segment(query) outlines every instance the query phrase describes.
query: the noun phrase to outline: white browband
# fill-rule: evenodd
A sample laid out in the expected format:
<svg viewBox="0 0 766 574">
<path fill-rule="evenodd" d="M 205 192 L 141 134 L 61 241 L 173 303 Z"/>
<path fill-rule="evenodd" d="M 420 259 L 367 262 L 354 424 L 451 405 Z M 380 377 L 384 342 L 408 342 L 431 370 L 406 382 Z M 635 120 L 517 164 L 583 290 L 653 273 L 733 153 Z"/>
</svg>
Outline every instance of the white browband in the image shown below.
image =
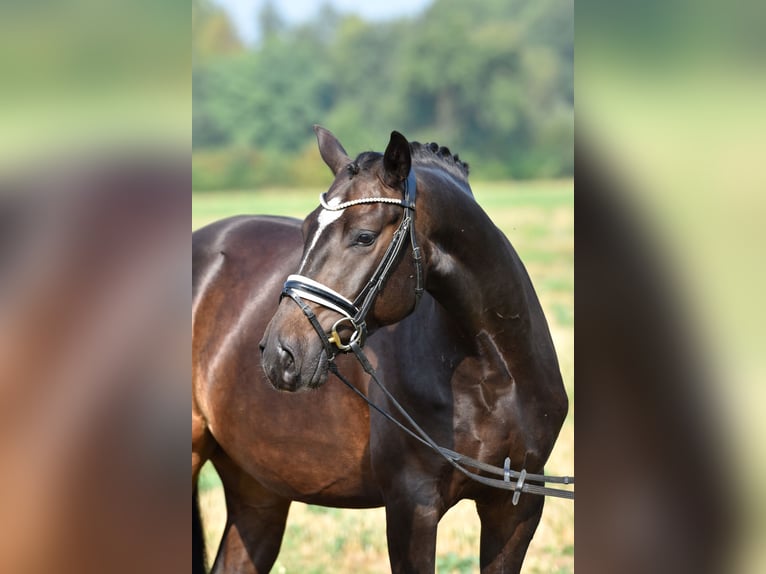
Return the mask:
<svg viewBox="0 0 766 574">
<path fill-rule="evenodd" d="M 320 203 L 323 208 L 330 211 L 340 211 L 349 207 L 362 204 L 375 203 L 386 203 L 406 207 L 406 205 L 401 199 L 379 197 L 363 198 L 344 202 L 334 206 L 330 206 L 325 199 L 326 192 L 321 194 L 320 195 Z"/>
</svg>

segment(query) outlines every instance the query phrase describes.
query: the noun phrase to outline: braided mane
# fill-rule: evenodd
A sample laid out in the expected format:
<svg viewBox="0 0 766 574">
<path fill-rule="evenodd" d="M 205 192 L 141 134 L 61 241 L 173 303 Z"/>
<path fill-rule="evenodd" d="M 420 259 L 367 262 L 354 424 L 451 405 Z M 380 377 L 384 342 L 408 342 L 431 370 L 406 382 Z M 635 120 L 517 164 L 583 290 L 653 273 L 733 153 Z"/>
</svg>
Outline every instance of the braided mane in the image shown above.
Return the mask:
<svg viewBox="0 0 766 574">
<path fill-rule="evenodd" d="M 410 145 L 413 161 L 420 164 L 437 164 L 462 179 L 467 180 L 469 173 L 469 164 L 461 160 L 457 154 L 452 154 L 449 148 L 445 147 L 433 142 L 422 144 L 413 140 Z"/>
<path fill-rule="evenodd" d="M 461 160 L 457 154 L 452 154 L 449 148 L 432 142 L 423 144 L 412 140 L 410 147 L 413 163 L 423 165 L 430 165 L 444 169 L 460 179 L 467 181 L 469 173 L 469 164 Z M 380 152 L 361 152 L 354 161 L 345 168 L 351 178 L 368 167 L 383 156 Z"/>
</svg>

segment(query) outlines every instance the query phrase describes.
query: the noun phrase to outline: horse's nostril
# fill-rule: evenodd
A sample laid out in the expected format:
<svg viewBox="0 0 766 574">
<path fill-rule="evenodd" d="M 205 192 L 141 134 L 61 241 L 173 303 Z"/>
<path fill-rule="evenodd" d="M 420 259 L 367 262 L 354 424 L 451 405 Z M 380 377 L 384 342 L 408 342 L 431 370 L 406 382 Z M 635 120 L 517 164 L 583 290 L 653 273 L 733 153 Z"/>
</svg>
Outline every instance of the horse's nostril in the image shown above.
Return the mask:
<svg viewBox="0 0 766 574">
<path fill-rule="evenodd" d="M 289 346 L 278 340 L 276 347 L 279 368 L 281 369 L 282 379 L 289 384 L 295 384 L 299 377 L 298 367 L 297 367 L 294 354 Z"/>
<path fill-rule="evenodd" d="M 286 370 L 293 366 L 295 361 L 293 354 L 288 347 L 284 346 L 281 342 L 277 344 L 277 350 L 279 358 L 283 365 Z"/>
</svg>

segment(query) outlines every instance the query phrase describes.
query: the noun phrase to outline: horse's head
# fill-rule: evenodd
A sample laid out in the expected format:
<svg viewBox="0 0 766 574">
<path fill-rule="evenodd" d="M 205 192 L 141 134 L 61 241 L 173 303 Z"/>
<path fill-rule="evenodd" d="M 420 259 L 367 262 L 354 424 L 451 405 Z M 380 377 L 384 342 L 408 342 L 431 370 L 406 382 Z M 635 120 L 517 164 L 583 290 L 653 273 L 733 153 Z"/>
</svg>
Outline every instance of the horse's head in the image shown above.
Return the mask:
<svg viewBox="0 0 766 574">
<path fill-rule="evenodd" d="M 303 225 L 304 249 L 300 269 L 285 282 L 280 306 L 268 326 L 261 342 L 262 365 L 270 381 L 276 388 L 291 391 L 318 387 L 326 381 L 329 363 L 337 353 L 349 350 L 352 342 L 363 346 L 366 335 L 381 326 L 396 323 L 412 312 L 422 289 L 422 276 L 414 229 L 414 209 L 416 188 L 409 143 L 400 133 L 394 131 L 384 154 L 365 152 L 352 161 L 339 142 L 329 131 L 317 126 L 316 131 L 321 156 L 335 175 L 335 180 L 327 192 L 321 196 L 321 205 L 306 218 Z"/>
</svg>

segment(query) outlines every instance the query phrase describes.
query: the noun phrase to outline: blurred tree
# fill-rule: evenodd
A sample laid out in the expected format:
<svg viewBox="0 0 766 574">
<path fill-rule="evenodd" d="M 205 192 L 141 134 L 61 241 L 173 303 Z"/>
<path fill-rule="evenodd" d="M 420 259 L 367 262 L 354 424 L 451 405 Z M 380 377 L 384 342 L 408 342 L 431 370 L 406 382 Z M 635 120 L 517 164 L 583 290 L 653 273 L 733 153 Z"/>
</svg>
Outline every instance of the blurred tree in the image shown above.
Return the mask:
<svg viewBox="0 0 766 574">
<path fill-rule="evenodd" d="M 420 131 L 428 130 L 454 146 L 480 153 L 479 163 L 495 164 L 493 170 L 516 176 L 553 176 L 571 172 L 573 161 L 573 129 L 567 130 L 561 122 L 573 122 L 573 113 L 565 113 L 573 107 L 571 79 L 573 32 L 571 0 L 486 0 L 481 3 L 483 11 L 458 0 L 437 0 L 424 15 L 407 51 L 418 56 L 409 60 L 402 77 L 407 88 L 405 97 L 414 102 L 408 120 Z"/>
<path fill-rule="evenodd" d="M 208 0 L 192 0 L 192 54 L 193 62 L 201 62 L 213 56 L 231 56 L 241 53 L 244 48 L 226 12 Z"/>
<path fill-rule="evenodd" d="M 286 29 L 286 24 L 272 0 L 267 0 L 259 11 L 257 17 L 257 24 L 260 36 L 262 42 L 267 42 L 278 36 Z"/>
<path fill-rule="evenodd" d="M 339 135 L 349 150 L 379 148 L 392 128 L 405 132 L 411 139 L 440 142 L 470 161 L 479 177 L 553 177 L 573 173 L 573 0 L 436 0 L 418 17 L 371 24 L 354 15 L 342 15 L 326 3 L 313 20 L 299 26 L 287 26 L 274 3 L 269 0 L 257 15 L 262 39 L 248 50 L 226 40 L 219 10 L 200 0 L 197 9 L 208 32 L 199 36 L 216 58 L 194 62 L 194 150 L 225 147 L 252 148 L 273 157 L 306 158 L 305 149 L 314 144 L 310 124 L 321 122 Z"/>
</svg>

